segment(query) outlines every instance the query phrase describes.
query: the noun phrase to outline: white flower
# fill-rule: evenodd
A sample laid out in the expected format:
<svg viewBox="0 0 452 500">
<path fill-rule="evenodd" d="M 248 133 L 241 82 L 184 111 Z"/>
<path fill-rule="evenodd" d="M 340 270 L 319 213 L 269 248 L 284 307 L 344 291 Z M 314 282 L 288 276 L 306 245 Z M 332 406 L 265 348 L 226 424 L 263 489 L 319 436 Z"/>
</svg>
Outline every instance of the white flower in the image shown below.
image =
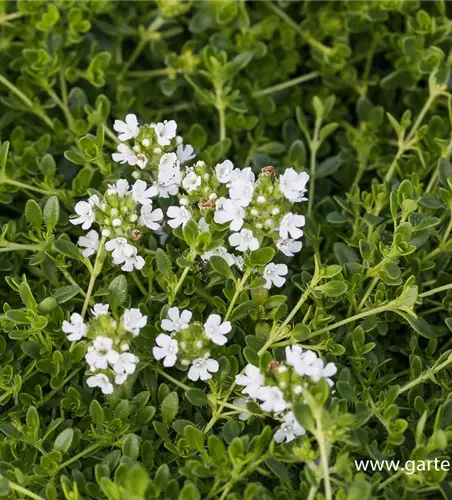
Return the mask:
<svg viewBox="0 0 452 500">
<path fill-rule="evenodd" d="M 153 128 L 156 134 L 158 143 L 161 146 L 168 146 L 173 138 L 177 137 L 176 136 L 177 123 L 173 120 L 168 121 L 166 119 L 164 122 L 160 122 L 156 124 L 151 124 L 151 128 Z"/>
<path fill-rule="evenodd" d="M 135 114 L 127 114 L 124 121 L 119 120 L 115 120 L 113 127 L 116 132 L 120 132 L 120 135 L 118 137 L 120 141 L 125 141 L 138 136 L 139 132 L 138 120 Z"/>
<path fill-rule="evenodd" d="M 127 272 L 131 272 L 135 269 L 140 270 L 144 267 L 145 263 L 144 258 L 139 255 L 137 255 L 138 251 L 136 247 L 132 247 L 133 249 L 132 255 L 128 256 L 125 256 L 120 269 Z"/>
<path fill-rule="evenodd" d="M 126 144 L 120 143 L 117 147 L 117 152 L 113 153 L 112 156 L 113 161 L 123 164 L 127 163 L 131 166 L 137 165 L 139 161 L 138 157 L 133 150 L 129 148 Z M 144 168 L 143 166 L 139 168 Z"/>
<path fill-rule="evenodd" d="M 192 168 L 188 168 L 187 167 L 185 176 L 182 182 L 182 185 L 185 190 L 189 193 L 197 189 L 201 186 L 202 178 L 194 172 Z"/>
<path fill-rule="evenodd" d="M 111 338 L 103 336 L 97 336 L 94 340 L 92 345 L 88 347 L 88 350 L 85 356 L 85 358 L 90 367 L 98 369 L 106 369 L 109 363 L 113 365 L 119 358 L 119 353 L 113 349 L 113 341 Z"/>
<path fill-rule="evenodd" d="M 167 216 L 171 218 L 167 223 L 174 229 L 180 226 L 184 227 L 189 220 L 190 220 L 192 215 L 190 211 L 184 207 L 174 206 L 170 206 L 167 211 Z"/>
<path fill-rule="evenodd" d="M 266 412 L 273 412 L 277 413 L 283 411 L 287 408 L 287 403 L 284 399 L 283 393 L 278 387 L 274 386 L 263 386 L 257 396 L 262 402 L 260 405 L 261 409 Z"/>
<path fill-rule="evenodd" d="M 122 320 L 123 320 L 123 325 L 125 330 L 131 333 L 135 336 L 139 335 L 141 329 L 145 327 L 147 323 L 147 316 L 142 314 L 138 308 L 132 308 L 130 309 L 125 309 Z"/>
<path fill-rule="evenodd" d="M 167 311 L 168 318 L 162 320 L 161 325 L 162 329 L 166 331 L 173 332 L 173 331 L 177 332 L 188 327 L 193 314 L 188 310 L 184 310 L 180 312 L 177 307 L 172 307 Z"/>
<path fill-rule="evenodd" d="M 236 202 L 238 201 L 223 198 L 219 198 L 216 203 L 216 210 L 214 216 L 214 221 L 219 224 L 230 222 L 229 228 L 233 231 L 238 231 L 242 228 L 244 220 L 245 214 L 245 209 Z"/>
<path fill-rule="evenodd" d="M 77 244 L 80 247 L 85 248 L 82 252 L 83 257 L 87 258 L 91 256 L 96 253 L 99 247 L 99 235 L 96 230 L 91 230 L 84 236 L 82 236 L 78 239 Z"/>
<path fill-rule="evenodd" d="M 196 154 L 194 152 L 194 148 L 190 145 L 188 144 L 184 146 L 183 144 L 179 144 L 177 147 L 176 152 L 177 157 L 181 165 L 189 161 L 194 158 L 195 158 Z"/>
<path fill-rule="evenodd" d="M 91 312 L 94 317 L 99 317 L 99 316 L 108 314 L 109 310 L 109 304 L 103 304 L 99 303 L 94 305 L 93 309 L 91 309 Z"/>
<path fill-rule="evenodd" d="M 288 239 L 290 235 L 290 237 L 294 239 L 298 239 L 303 236 L 303 231 L 299 228 L 305 226 L 305 217 L 302 215 L 294 214 L 290 212 L 285 215 L 281 221 L 279 230 L 279 234 L 282 239 Z"/>
<path fill-rule="evenodd" d="M 259 248 L 259 241 L 254 236 L 252 231 L 248 229 L 243 229 L 238 233 L 234 233 L 230 235 L 228 240 L 231 246 L 235 247 L 239 251 L 244 252 L 248 250 L 254 251 Z"/>
<path fill-rule="evenodd" d="M 255 180 L 255 176 L 250 167 L 242 169 L 234 169 L 231 174 L 231 178 L 227 186 L 232 187 L 234 183 L 249 183 L 254 184 Z"/>
<path fill-rule="evenodd" d="M 257 397 L 265 381 L 264 377 L 261 373 L 259 368 L 251 364 L 247 364 L 244 375 L 240 374 L 236 376 L 235 380 L 238 385 L 246 386 L 242 389 L 242 393 L 249 395 L 251 397 Z"/>
<path fill-rule="evenodd" d="M 243 207 L 247 207 L 250 203 L 252 199 L 254 191 L 254 184 L 250 182 L 245 182 L 240 179 L 232 182 L 229 191 L 229 197 L 233 200 L 238 204 Z"/>
<path fill-rule="evenodd" d="M 215 168 L 216 176 L 219 182 L 224 184 L 228 183 L 231 179 L 231 175 L 234 169 L 234 167 L 231 161 L 229 160 L 225 160 L 225 161 L 216 165 Z"/>
<path fill-rule="evenodd" d="M 125 179 L 118 179 L 116 183 L 112 185 L 109 185 L 109 190 L 111 194 L 117 194 L 118 197 L 122 199 L 123 198 L 128 194 L 129 194 L 129 184 L 127 180 Z"/>
<path fill-rule="evenodd" d="M 208 318 L 204 325 L 205 335 L 213 342 L 218 345 L 224 345 L 228 340 L 225 335 L 231 331 L 232 327 L 230 321 L 221 322 L 221 317 L 216 314 L 211 314 Z"/>
<path fill-rule="evenodd" d="M 135 247 L 127 242 L 126 238 L 118 237 L 108 241 L 105 245 L 106 250 L 112 252 L 113 262 L 117 265 L 122 264 L 126 258 L 129 258 L 133 255 Z"/>
<path fill-rule="evenodd" d="M 264 288 L 270 289 L 273 283 L 278 288 L 283 286 L 286 280 L 287 279 L 282 277 L 288 274 L 288 267 L 284 264 L 278 264 L 270 263 L 266 265 L 264 270 L 263 277 L 266 281 Z"/>
<path fill-rule="evenodd" d="M 294 256 L 294 254 L 299 252 L 301 250 L 302 246 L 302 242 L 300 241 L 295 240 L 291 239 L 282 239 L 278 241 L 277 241 L 276 245 L 279 250 L 285 255 L 290 257 Z"/>
<path fill-rule="evenodd" d="M 304 428 L 298 423 L 294 416 L 293 412 L 288 412 L 284 417 L 280 429 L 276 432 L 274 436 L 274 440 L 278 443 L 284 442 L 284 440 L 288 443 L 292 441 L 297 437 L 305 434 L 306 432 Z"/>
<path fill-rule="evenodd" d="M 77 341 L 86 335 L 88 328 L 86 324 L 85 324 L 81 315 L 77 313 L 73 313 L 70 317 L 70 322 L 65 320 L 62 324 L 62 331 L 67 334 L 69 334 L 67 337 L 69 341 Z"/>
<path fill-rule="evenodd" d="M 246 409 L 246 407 L 247 403 L 252 400 L 249 398 L 237 398 L 233 400 L 233 404 L 238 407 L 241 408 Z M 240 413 L 239 412 L 238 419 L 242 421 L 246 421 L 250 418 L 251 414 L 247 410 L 246 412 Z"/>
<path fill-rule="evenodd" d="M 329 363 L 325 366 L 324 361 L 320 358 L 311 350 L 303 351 L 300 346 L 295 345 L 293 346 L 287 346 L 285 351 L 287 363 L 292 366 L 298 375 L 310 377 L 316 384 L 321 378 L 326 378 L 329 385 L 333 386 L 334 384 L 330 377 L 332 377 L 337 371 L 337 366 L 333 363 Z"/>
<path fill-rule="evenodd" d="M 70 222 L 75 225 L 82 224 L 81 228 L 85 230 L 89 229 L 95 220 L 95 215 L 94 206 L 99 204 L 99 199 L 96 195 L 92 195 L 87 201 L 80 201 L 75 205 L 74 209 L 79 217 L 75 219 L 70 219 Z"/>
<path fill-rule="evenodd" d="M 191 366 L 188 372 L 188 378 L 193 381 L 202 380 L 207 380 L 212 378 L 211 373 L 216 373 L 219 368 L 219 362 L 211 358 L 198 358 L 193 361 Z"/>
<path fill-rule="evenodd" d="M 157 345 L 152 351 L 154 356 L 157 360 L 163 359 L 163 365 L 166 367 L 170 367 L 174 366 L 177 360 L 177 355 L 179 350 L 177 341 L 173 339 L 168 335 L 164 334 L 159 334 L 155 340 Z"/>
<path fill-rule="evenodd" d="M 156 189 L 152 186 L 148 188 L 146 182 L 142 180 L 138 179 L 132 187 L 132 199 L 136 202 L 141 204 L 144 206 L 151 205 L 152 203 L 151 197 L 155 196 L 157 193 Z"/>
<path fill-rule="evenodd" d="M 307 190 L 306 185 L 309 180 L 309 175 L 305 172 L 298 173 L 292 168 L 288 168 L 280 178 L 279 186 L 281 191 L 288 200 L 292 202 L 300 202 L 305 201 L 308 199 L 304 196 Z"/>
<path fill-rule="evenodd" d="M 107 395 L 112 394 L 114 389 L 108 377 L 104 373 L 100 373 L 95 375 L 88 377 L 87 382 L 88 387 L 93 388 L 98 387 L 101 389 L 102 393 Z"/>
<path fill-rule="evenodd" d="M 150 229 L 155 231 L 159 230 L 160 226 L 157 222 L 163 219 L 163 213 L 161 209 L 157 209 L 153 210 L 151 205 L 141 207 L 141 213 L 140 211 L 139 223 L 144 226 Z"/>
<path fill-rule="evenodd" d="M 216 249 L 205 253 L 201 255 L 202 260 L 206 262 L 207 261 L 213 256 L 217 256 L 221 257 L 227 262 L 230 267 L 235 264 L 236 264 L 236 256 L 233 256 L 235 255 L 229 253 L 225 247 L 222 246 Z"/>
<path fill-rule="evenodd" d="M 113 365 L 113 370 L 115 373 L 115 383 L 119 385 L 123 383 L 127 378 L 127 377 L 135 372 L 136 368 L 139 358 L 131 353 L 125 352 L 120 354 L 118 361 Z"/>
<path fill-rule="evenodd" d="M 180 163 L 175 153 L 166 153 L 161 158 L 159 163 L 157 181 L 156 187 L 158 188 L 159 196 L 166 198 L 172 195 L 177 194 L 179 186 L 181 182 L 182 175 L 180 169 Z"/>
</svg>

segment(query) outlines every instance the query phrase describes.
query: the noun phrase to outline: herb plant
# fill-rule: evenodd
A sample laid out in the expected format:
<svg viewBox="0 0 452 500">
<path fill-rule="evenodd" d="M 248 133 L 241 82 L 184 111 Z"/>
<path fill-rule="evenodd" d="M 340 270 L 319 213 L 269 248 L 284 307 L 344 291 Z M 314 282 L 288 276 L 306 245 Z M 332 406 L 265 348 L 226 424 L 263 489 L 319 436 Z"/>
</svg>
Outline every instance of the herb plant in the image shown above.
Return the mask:
<svg viewBox="0 0 452 500">
<path fill-rule="evenodd" d="M 433 460 L 450 460 L 452 435 L 452 184 L 451 5 L 443 1 L 255 1 L 232 0 L 131 2 L 54 0 L 0 3 L 1 54 L 0 95 L 0 297 L 0 496 L 7 498 L 129 500 L 268 499 L 333 500 L 452 498 L 451 468 L 426 468 Z M 416 470 L 359 469 L 356 464 L 366 460 L 414 462 Z"/>
</svg>

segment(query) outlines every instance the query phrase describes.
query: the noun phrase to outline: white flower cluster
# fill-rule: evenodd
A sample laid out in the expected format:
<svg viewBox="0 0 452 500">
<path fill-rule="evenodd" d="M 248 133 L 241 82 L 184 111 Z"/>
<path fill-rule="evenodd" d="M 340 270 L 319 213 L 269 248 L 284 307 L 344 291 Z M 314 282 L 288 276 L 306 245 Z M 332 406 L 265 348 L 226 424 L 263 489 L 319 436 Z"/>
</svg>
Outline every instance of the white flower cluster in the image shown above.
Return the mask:
<svg viewBox="0 0 452 500">
<path fill-rule="evenodd" d="M 306 224 L 304 216 L 295 214 L 290 211 L 292 204 L 306 201 L 306 185 L 310 177 L 306 172 L 298 173 L 292 168 L 287 169 L 276 181 L 276 170 L 272 167 L 264 167 L 257 179 L 250 168 L 240 169 L 234 168 L 231 161 L 227 160 L 215 167 L 216 175 L 219 182 L 228 188 L 228 196 L 220 196 L 215 203 L 214 221 L 219 224 L 229 224 L 229 229 L 233 232 L 228 239 L 230 245 L 241 252 L 258 250 L 264 237 L 269 237 L 274 240 L 278 249 L 288 256 L 292 256 L 301 250 L 302 244 L 299 240 L 303 235 L 302 227 Z"/>
<path fill-rule="evenodd" d="M 129 272 L 135 269 L 142 269 L 145 263 L 143 258 L 138 255 L 138 250 L 134 243 L 142 237 L 143 231 L 150 230 L 157 231 L 160 227 L 159 221 L 163 220 L 163 213 L 161 209 L 153 209 L 151 197 L 156 194 L 154 188 L 150 187 L 142 180 L 137 180 L 131 187 L 126 179 L 119 179 L 114 185 L 110 185 L 102 199 L 97 195 L 93 195 L 86 201 L 80 201 L 74 206 L 78 217 L 70 220 L 73 225 L 80 225 L 85 230 L 90 229 L 94 223 L 98 224 L 103 237 L 109 238 L 105 245 L 105 249 L 111 253 L 113 263 L 121 266 L 121 270 Z M 100 243 L 99 233 L 92 228 L 86 235 L 79 238 L 78 245 L 84 249 L 81 254 L 85 257 L 89 257 L 98 251 Z"/>
<path fill-rule="evenodd" d="M 69 321 L 63 321 L 62 329 L 68 336 L 68 341 L 76 341 L 86 338 L 91 341 L 85 357 L 91 375 L 87 378 L 87 386 L 92 387 L 99 387 L 103 394 L 112 394 L 114 390 L 113 382 L 117 385 L 123 384 L 129 376 L 135 372 L 139 357 L 129 352 L 129 342 L 138 335 L 147 322 L 147 317 L 142 314 L 139 309 L 125 309 L 118 323 L 111 317 L 109 311 L 109 305 L 96 304 L 92 310 L 93 319 L 86 324 L 81 315 L 77 313 L 72 314 Z"/>
<path fill-rule="evenodd" d="M 165 121 L 157 123 L 145 124 L 140 126 L 136 115 L 132 114 L 128 114 L 124 121 L 120 120 L 115 120 L 113 127 L 115 131 L 119 133 L 118 138 L 121 142 L 117 148 L 117 152 L 113 153 L 112 159 L 116 162 L 145 169 L 148 164 L 160 164 L 165 154 L 175 149 L 175 156 L 179 164 L 183 164 L 195 157 L 193 147 L 189 145 L 184 146 L 181 137 L 176 135 L 177 127 L 177 123 L 173 120 Z"/>
<path fill-rule="evenodd" d="M 298 424 L 291 410 L 292 404 L 302 396 L 304 390 L 309 384 L 318 382 L 321 378 L 325 378 L 330 386 L 334 385 L 331 377 L 336 374 L 337 369 L 334 363 L 327 364 L 312 351 L 305 351 L 299 346 L 295 345 L 286 347 L 286 361 L 279 363 L 274 361 L 269 364 L 267 373 L 262 373 L 259 367 L 249 364 L 245 368 L 244 373 L 236 376 L 236 384 L 243 386 L 242 393 L 251 400 L 258 401 L 260 406 L 263 411 L 275 414 L 280 419 L 282 414 L 283 423 L 273 438 L 279 443 L 284 439 L 288 442 L 305 433 L 305 429 Z"/>
<path fill-rule="evenodd" d="M 156 339 L 156 345 L 153 349 L 153 355 L 158 360 L 163 360 L 164 367 L 173 367 L 178 361 L 182 367 L 190 366 L 188 373 L 188 378 L 193 381 L 211 379 L 213 374 L 219 370 L 219 362 L 211 357 L 211 350 L 216 346 L 224 346 L 228 340 L 226 336 L 232 329 L 231 323 L 227 321 L 222 322 L 221 317 L 216 314 L 211 314 L 205 323 L 192 322 L 192 313 L 187 310 L 180 311 L 177 307 L 173 307 L 168 310 L 167 318 L 163 319 L 161 323 L 161 328 L 170 334 L 159 334 Z"/>
</svg>

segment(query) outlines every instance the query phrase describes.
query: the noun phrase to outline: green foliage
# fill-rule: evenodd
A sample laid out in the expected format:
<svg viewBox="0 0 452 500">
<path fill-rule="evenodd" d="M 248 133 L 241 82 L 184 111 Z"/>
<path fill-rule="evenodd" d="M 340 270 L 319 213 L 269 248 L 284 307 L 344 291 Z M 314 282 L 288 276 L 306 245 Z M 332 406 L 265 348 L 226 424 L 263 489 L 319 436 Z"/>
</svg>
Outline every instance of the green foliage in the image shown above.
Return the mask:
<svg viewBox="0 0 452 500">
<path fill-rule="evenodd" d="M 452 384 L 450 380 L 452 316 L 452 101 L 450 85 L 452 8 L 449 2 L 392 1 L 306 2 L 222 0 L 137 2 L 91 1 L 18 2 L 1 2 L 0 149 L 0 297 L 0 497 L 7 498 L 143 500 L 247 499 L 391 499 L 452 498 L 450 471 L 358 471 L 354 460 L 427 461 L 450 458 L 452 450 Z M 130 167 L 111 161 L 117 142 L 112 122 L 134 112 L 143 124 L 175 118 L 179 131 L 196 149 L 197 158 L 212 166 L 228 157 L 239 168 L 274 166 L 279 173 L 287 166 L 310 174 L 303 250 L 290 260 L 266 246 L 246 256 L 243 272 L 216 255 L 207 264 L 198 256 L 221 245 L 192 221 L 164 242 L 151 235 L 146 243 L 146 264 L 140 272 L 124 275 L 119 268 L 83 257 L 76 242 L 82 231 L 68 221 L 78 200 L 104 190 L 119 177 L 132 179 Z M 284 357 L 284 347 L 294 344 L 313 350 L 339 368 L 332 391 L 323 379 L 306 394 L 307 404 L 294 404 L 293 412 L 308 433 L 289 444 L 276 444 L 273 438 L 276 425 L 253 400 L 238 406 L 234 379 L 247 362 L 265 368 Z M 107 398 L 87 386 L 83 377 L 86 341 L 70 344 L 61 329 L 63 320 L 102 300 L 115 315 L 125 307 L 139 307 L 149 323 L 134 343 L 142 361 L 136 374 Z M 160 368 L 151 355 L 160 320 L 175 302 L 199 315 L 214 309 L 232 322 L 231 340 L 209 385 L 188 382 L 183 372 Z M 278 291 L 265 289 L 262 268 L 274 259 L 288 266 L 290 279 Z M 92 277 L 97 279 L 86 300 Z"/>
</svg>

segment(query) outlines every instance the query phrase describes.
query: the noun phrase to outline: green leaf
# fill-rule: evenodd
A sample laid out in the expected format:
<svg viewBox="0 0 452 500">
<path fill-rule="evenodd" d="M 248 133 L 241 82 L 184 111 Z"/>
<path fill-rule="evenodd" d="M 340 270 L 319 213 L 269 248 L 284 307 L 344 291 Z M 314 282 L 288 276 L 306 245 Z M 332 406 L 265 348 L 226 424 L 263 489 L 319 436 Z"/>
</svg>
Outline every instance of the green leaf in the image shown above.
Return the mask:
<svg viewBox="0 0 452 500">
<path fill-rule="evenodd" d="M 76 286 L 72 285 L 68 285 L 57 289 L 56 290 L 53 295 L 53 298 L 60 304 L 64 303 L 68 301 L 73 298 L 80 293 L 80 289 Z"/>
<path fill-rule="evenodd" d="M 58 198 L 55 196 L 51 196 L 47 201 L 44 207 L 43 214 L 43 218 L 46 225 L 48 234 L 50 234 L 54 229 L 58 222 L 60 214 L 60 210 Z"/>
<path fill-rule="evenodd" d="M 230 318 L 229 318 L 231 322 L 234 322 L 239 320 L 247 316 L 251 310 L 253 308 L 254 304 L 252 300 L 247 300 L 249 301 L 244 302 L 233 309 Z"/>
<path fill-rule="evenodd" d="M 155 255 L 156 263 L 158 271 L 168 280 L 172 277 L 173 274 L 171 260 L 164 250 L 158 248 Z"/>
<path fill-rule="evenodd" d="M 190 482 L 186 482 L 180 493 L 178 497 L 178 500 L 201 500 L 201 497 L 198 489 L 194 483 Z"/>
<path fill-rule="evenodd" d="M 113 310 L 115 311 L 122 305 L 126 302 L 128 295 L 127 278 L 122 274 L 112 280 L 108 286 L 108 300 Z"/>
<path fill-rule="evenodd" d="M 333 280 L 323 285 L 315 287 L 315 289 L 320 291 L 324 294 L 329 297 L 338 297 L 342 295 L 347 291 L 348 287 L 347 283 L 341 281 Z"/>
<path fill-rule="evenodd" d="M 196 406 L 201 406 L 208 403 L 208 399 L 206 394 L 200 389 L 194 388 L 190 388 L 185 392 L 185 396 L 188 401 L 192 404 Z"/>
<path fill-rule="evenodd" d="M 64 430 L 56 437 L 53 448 L 58 451 L 65 453 L 67 453 L 71 447 L 74 435 L 74 432 L 72 428 L 68 428 Z"/>
<path fill-rule="evenodd" d="M 369 483 L 363 479 L 358 479 L 353 481 L 350 487 L 347 495 L 346 500 L 369 500 L 371 497 L 372 491 L 371 487 Z"/>
<path fill-rule="evenodd" d="M 35 300 L 31 290 L 30 287 L 26 281 L 21 282 L 21 283 L 19 287 L 19 291 L 22 302 L 23 302 L 27 309 L 32 311 L 36 311 L 37 307 L 37 304 Z"/>
<path fill-rule="evenodd" d="M 135 461 L 138 457 L 140 452 L 140 438 L 135 434 L 131 433 L 131 434 L 126 435 L 123 441 L 122 448 L 123 455 L 131 458 Z"/>
<path fill-rule="evenodd" d="M 275 250 L 271 247 L 264 247 L 252 252 L 251 252 L 249 257 L 250 259 L 250 263 L 255 266 L 264 266 L 273 260 L 275 254 Z"/>
<path fill-rule="evenodd" d="M 177 392 L 171 392 L 166 396 L 162 402 L 161 406 L 161 410 L 163 423 L 167 425 L 171 423 L 177 415 L 179 407 L 179 398 Z"/>
<path fill-rule="evenodd" d="M 213 269 L 221 276 L 228 278 L 233 278 L 233 274 L 231 269 L 229 265 L 226 261 L 226 260 L 219 256 L 213 255 L 209 260 L 210 263 Z"/>
<path fill-rule="evenodd" d="M 25 216 L 27 220 L 32 226 L 35 230 L 39 231 L 41 228 L 43 216 L 42 211 L 40 207 L 36 201 L 30 199 L 27 202 L 25 208 Z"/>
<path fill-rule="evenodd" d="M 189 445 L 193 448 L 200 452 L 204 452 L 204 433 L 199 429 L 191 425 L 188 425 L 184 427 L 183 433 Z"/>
<path fill-rule="evenodd" d="M 100 404 L 97 400 L 92 400 L 90 404 L 89 411 L 92 419 L 95 424 L 98 428 L 102 428 L 103 426 L 104 421 L 105 417 L 104 416 L 104 412 L 101 405 Z"/>
<path fill-rule="evenodd" d="M 53 245 L 56 250 L 60 253 L 64 255 L 73 259 L 79 260 L 83 259 L 79 248 L 75 244 L 68 240 L 63 238 L 54 241 Z"/>
<path fill-rule="evenodd" d="M 305 145 L 303 141 L 297 138 L 292 144 L 289 150 L 288 156 L 289 164 L 295 168 L 295 170 L 298 170 L 305 166 L 306 162 L 306 149 Z"/>
</svg>

